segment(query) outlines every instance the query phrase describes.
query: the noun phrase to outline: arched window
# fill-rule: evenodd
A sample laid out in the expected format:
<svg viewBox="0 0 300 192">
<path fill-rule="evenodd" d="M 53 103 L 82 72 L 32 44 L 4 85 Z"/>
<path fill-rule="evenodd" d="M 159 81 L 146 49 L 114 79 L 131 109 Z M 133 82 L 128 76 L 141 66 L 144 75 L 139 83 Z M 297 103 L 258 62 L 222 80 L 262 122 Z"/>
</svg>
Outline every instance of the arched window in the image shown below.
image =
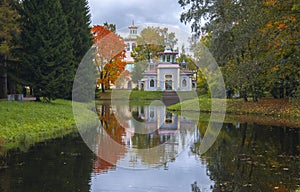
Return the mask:
<svg viewBox="0 0 300 192">
<path fill-rule="evenodd" d="M 127 43 L 127 51 L 130 51 L 130 43 Z"/>
<path fill-rule="evenodd" d="M 166 114 L 165 123 L 168 124 L 172 124 L 172 113 L 168 112 Z"/>
<path fill-rule="evenodd" d="M 134 44 L 136 43 L 132 43 L 132 49 L 133 51 L 136 45 Z"/>
<path fill-rule="evenodd" d="M 187 86 L 187 82 L 186 79 L 183 79 L 182 83 L 182 87 L 186 87 Z"/>
<path fill-rule="evenodd" d="M 152 80 L 154 79 L 150 80 L 150 87 L 154 87 L 154 80 Z"/>
</svg>

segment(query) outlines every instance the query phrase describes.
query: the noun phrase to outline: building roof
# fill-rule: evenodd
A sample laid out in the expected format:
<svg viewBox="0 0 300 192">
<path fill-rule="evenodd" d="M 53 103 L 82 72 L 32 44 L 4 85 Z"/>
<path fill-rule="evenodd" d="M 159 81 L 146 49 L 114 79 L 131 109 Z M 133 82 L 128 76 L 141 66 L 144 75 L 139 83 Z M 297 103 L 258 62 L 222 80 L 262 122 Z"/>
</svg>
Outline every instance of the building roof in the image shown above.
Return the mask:
<svg viewBox="0 0 300 192">
<path fill-rule="evenodd" d="M 142 74 L 147 75 L 156 75 L 158 73 L 155 71 L 156 72 L 152 71 L 150 72 L 145 72 Z"/>
<path fill-rule="evenodd" d="M 186 71 L 182 71 L 181 70 L 180 75 L 190 75 L 194 73 L 192 71 L 184 70 Z"/>
<path fill-rule="evenodd" d="M 159 52 L 156 54 L 161 55 L 167 55 L 165 54 L 172 55 L 177 55 L 178 53 L 179 52 L 175 52 L 169 51 L 171 52 L 165 51 L 163 52 Z"/>
<path fill-rule="evenodd" d="M 159 63 L 157 66 L 157 68 L 179 68 L 180 67 L 179 64 L 175 63 Z"/>
</svg>

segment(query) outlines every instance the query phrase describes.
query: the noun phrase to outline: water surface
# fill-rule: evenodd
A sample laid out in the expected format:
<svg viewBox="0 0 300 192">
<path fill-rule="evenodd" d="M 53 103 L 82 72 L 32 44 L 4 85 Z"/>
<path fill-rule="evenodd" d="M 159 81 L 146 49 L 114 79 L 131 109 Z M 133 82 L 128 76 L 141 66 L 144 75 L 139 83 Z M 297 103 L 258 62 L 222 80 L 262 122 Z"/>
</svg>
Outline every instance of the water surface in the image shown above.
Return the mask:
<svg viewBox="0 0 300 192">
<path fill-rule="evenodd" d="M 195 122 L 184 117 L 168 113 L 163 107 L 145 106 L 131 107 L 127 106 L 119 108 L 107 105 L 99 107 L 99 116 L 102 127 L 108 135 L 125 148 L 110 155 L 111 159 L 107 161 L 98 154 L 100 148 L 110 151 L 115 150 L 101 139 L 104 133 L 98 130 L 94 145 L 94 154 L 85 143 L 78 133 L 72 134 L 65 137 L 37 144 L 25 152 L 14 150 L 8 151 L 5 155 L 0 157 L 0 192 L 34 192 L 47 191 L 59 192 L 63 191 L 120 192 L 166 191 L 179 192 L 192 191 L 192 185 L 197 187 L 202 191 L 260 191 L 264 192 L 271 191 L 295 191 L 300 189 L 300 138 L 299 129 L 280 126 L 274 126 L 251 123 L 224 123 L 215 143 L 205 154 L 200 155 L 199 150 L 208 122 L 204 121 Z M 135 149 L 147 149 L 162 145 L 163 146 L 156 154 L 150 154 Z M 118 121 L 117 112 L 122 111 L 123 122 Z M 142 123 L 146 128 L 141 130 L 138 122 Z"/>
</svg>

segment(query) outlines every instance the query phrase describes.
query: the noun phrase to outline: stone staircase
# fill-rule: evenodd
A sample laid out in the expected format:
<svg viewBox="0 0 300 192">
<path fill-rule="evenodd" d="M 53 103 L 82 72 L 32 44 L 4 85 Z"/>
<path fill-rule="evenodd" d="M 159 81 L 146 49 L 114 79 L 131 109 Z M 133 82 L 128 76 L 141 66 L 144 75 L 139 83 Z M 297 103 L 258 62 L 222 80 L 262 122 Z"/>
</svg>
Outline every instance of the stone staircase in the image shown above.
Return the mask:
<svg viewBox="0 0 300 192">
<path fill-rule="evenodd" d="M 168 106 L 175 104 L 179 102 L 180 102 L 180 100 L 176 92 L 174 91 L 165 91 L 162 96 L 162 100 L 165 105 Z"/>
</svg>

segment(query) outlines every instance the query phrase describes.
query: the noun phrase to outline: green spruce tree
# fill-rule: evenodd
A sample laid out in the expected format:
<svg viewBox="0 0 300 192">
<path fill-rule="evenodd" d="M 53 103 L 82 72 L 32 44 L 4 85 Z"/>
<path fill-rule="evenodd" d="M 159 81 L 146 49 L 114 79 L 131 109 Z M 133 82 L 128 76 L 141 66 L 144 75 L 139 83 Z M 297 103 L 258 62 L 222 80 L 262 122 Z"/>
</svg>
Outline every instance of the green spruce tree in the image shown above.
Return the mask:
<svg viewBox="0 0 300 192">
<path fill-rule="evenodd" d="M 34 93 L 38 100 L 41 96 L 48 101 L 57 98 L 70 98 L 73 79 L 75 71 L 75 61 L 73 53 L 71 37 L 70 37 L 66 18 L 59 0 L 23 0 L 20 12 L 22 18 L 21 33 L 22 55 L 23 77 L 27 82 L 27 84 L 34 88 Z"/>
<path fill-rule="evenodd" d="M 72 45 L 74 53 L 76 64 L 76 68 L 77 68 L 80 62 L 88 50 L 91 48 L 92 44 L 92 37 L 90 31 L 90 22 L 91 24 L 90 17 L 91 17 L 89 12 L 88 1 L 86 0 L 60 0 L 64 12 L 67 20 L 69 33 L 71 37 L 72 41 Z"/>
</svg>

